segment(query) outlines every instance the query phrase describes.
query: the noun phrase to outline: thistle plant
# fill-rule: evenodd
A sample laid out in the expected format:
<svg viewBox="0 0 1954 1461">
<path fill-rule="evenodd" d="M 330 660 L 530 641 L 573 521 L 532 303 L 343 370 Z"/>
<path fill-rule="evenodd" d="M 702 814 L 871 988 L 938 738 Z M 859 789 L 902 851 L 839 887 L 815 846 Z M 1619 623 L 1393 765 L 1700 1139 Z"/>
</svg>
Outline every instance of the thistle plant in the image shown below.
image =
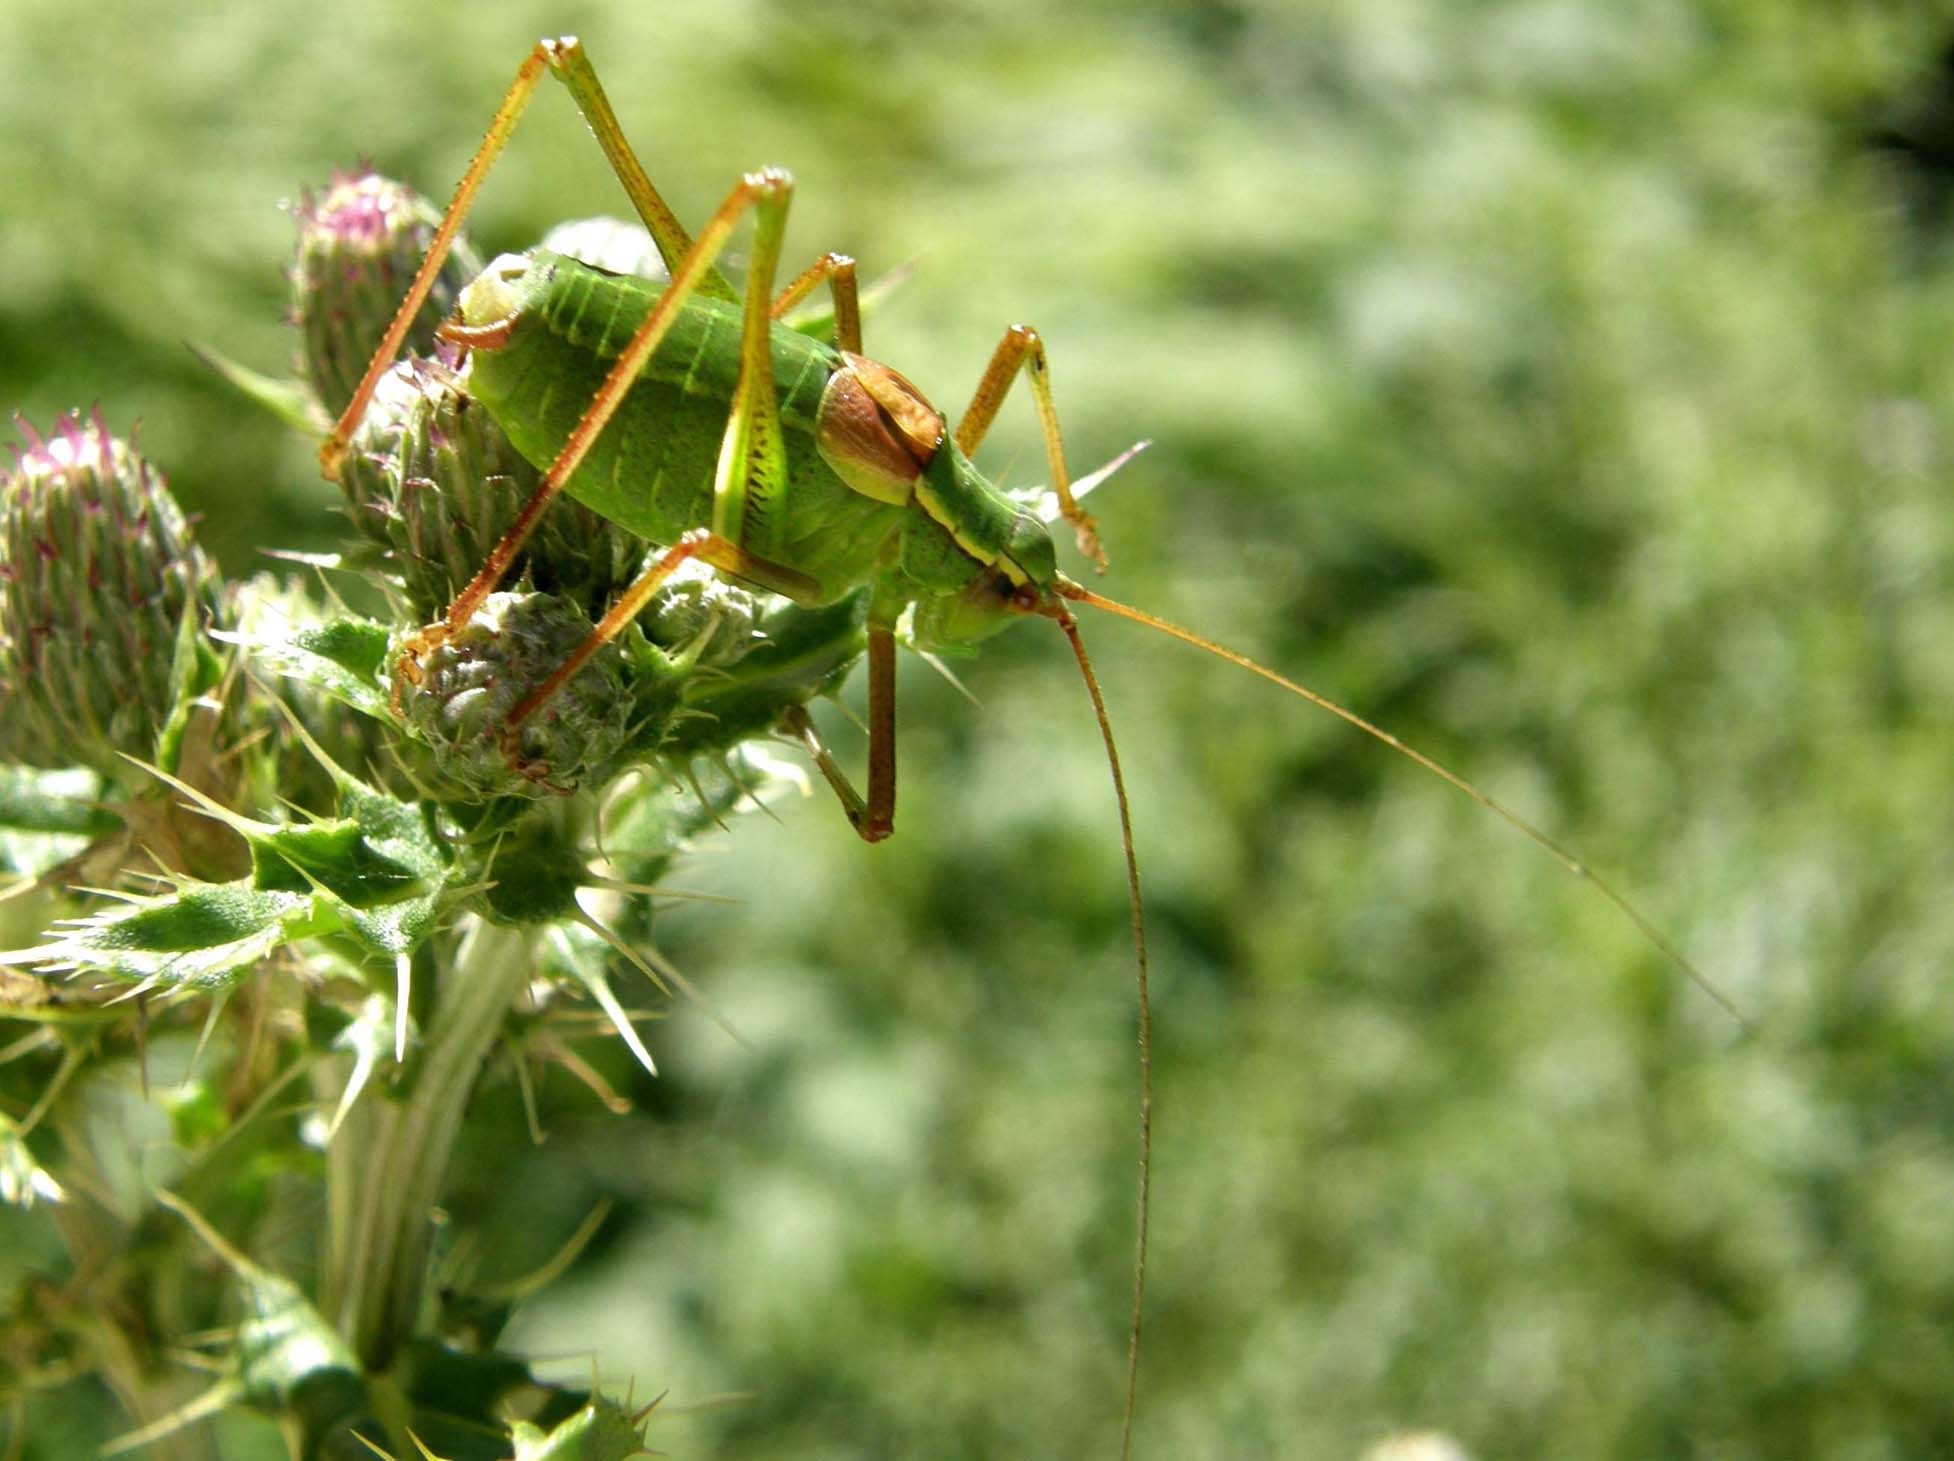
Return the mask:
<svg viewBox="0 0 1954 1461">
<path fill-rule="evenodd" d="M 470 397 L 465 364 L 439 355 L 429 319 L 368 413 L 343 483 L 351 540 L 329 578 L 220 581 L 157 468 L 92 410 L 38 432 L 26 422 L 0 492 L 0 864 L 8 882 L 0 972 L 0 1201 L 36 1211 L 64 1256 L 9 1296 L 1 1398 L 13 1447 L 37 1448 L 54 1387 L 93 1375 L 122 1409 L 114 1448 L 183 1459 L 216 1454 L 207 1417 L 234 1406 L 275 1418 L 292 1457 L 623 1458 L 647 1445 L 648 1411 L 543 1377 L 497 1344 L 509 1310 L 442 1267 L 434 1219 L 455 1146 L 479 1115 L 481 1090 L 569 1047 L 591 1010 L 648 1072 L 654 1065 L 632 1013 L 683 984 L 653 942 L 658 881 L 695 839 L 790 784 L 764 749 L 787 715 L 838 685 L 863 649 L 861 601 L 814 611 L 684 574 L 512 741 L 507 711 L 562 660 L 641 559 L 643 547 L 572 504 L 557 504 L 500 592 L 407 683 L 394 680 L 401 637 L 437 614 L 508 525 L 537 480 Z M 293 299 L 302 348 L 299 379 L 258 393 L 320 416 L 343 402 L 431 228 L 431 210 L 401 185 L 361 172 L 301 204 Z M 581 228 L 612 260 L 650 255 L 621 225 Z"/>
</svg>

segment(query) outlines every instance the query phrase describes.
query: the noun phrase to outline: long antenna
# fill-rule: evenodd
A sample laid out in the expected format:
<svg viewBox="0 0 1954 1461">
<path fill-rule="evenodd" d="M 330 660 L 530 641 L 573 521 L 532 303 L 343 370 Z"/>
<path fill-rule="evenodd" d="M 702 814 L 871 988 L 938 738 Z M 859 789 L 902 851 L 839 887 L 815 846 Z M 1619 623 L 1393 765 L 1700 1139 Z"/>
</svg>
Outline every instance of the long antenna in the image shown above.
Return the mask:
<svg viewBox="0 0 1954 1461">
<path fill-rule="evenodd" d="M 1076 619 L 1061 603 L 1052 603 L 1045 611 L 1064 631 L 1078 662 L 1102 736 L 1116 799 L 1127 874 L 1131 930 L 1136 956 L 1137 1006 L 1137 1037 L 1139 1061 L 1139 1155 L 1133 1292 L 1121 1446 L 1122 1461 L 1129 1461 L 1135 1415 L 1143 1314 L 1150 1203 L 1152 1069 L 1149 967 L 1142 900 L 1129 803 L 1113 733 L 1101 690 L 1082 642 Z"/>
<path fill-rule="evenodd" d="M 1063 598 L 1087 604 L 1161 632 L 1247 670 L 1339 718 L 1431 772 L 1519 831 L 1577 877 L 1586 881 L 1636 927 L 1645 939 L 1747 1032 L 1750 1026 L 1735 1004 L 1690 961 L 1627 897 L 1559 842 L 1455 772 L 1333 700 L 1207 638 L 1137 608 L 1104 597 L 1061 575 L 1052 590 Z"/>
</svg>

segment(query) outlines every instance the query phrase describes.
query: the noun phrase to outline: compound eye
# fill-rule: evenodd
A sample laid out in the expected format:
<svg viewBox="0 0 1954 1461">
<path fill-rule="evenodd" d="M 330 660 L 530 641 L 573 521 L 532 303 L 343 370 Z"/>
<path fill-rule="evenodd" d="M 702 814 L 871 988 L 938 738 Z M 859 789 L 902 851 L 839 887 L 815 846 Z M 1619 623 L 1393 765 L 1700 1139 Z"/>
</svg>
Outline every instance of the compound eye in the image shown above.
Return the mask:
<svg viewBox="0 0 1954 1461">
<path fill-rule="evenodd" d="M 1013 608 L 1021 612 L 1030 613 L 1037 611 L 1041 605 L 1042 597 L 1037 587 L 1028 581 L 1012 585 L 1007 582 L 1005 591 Z"/>
</svg>

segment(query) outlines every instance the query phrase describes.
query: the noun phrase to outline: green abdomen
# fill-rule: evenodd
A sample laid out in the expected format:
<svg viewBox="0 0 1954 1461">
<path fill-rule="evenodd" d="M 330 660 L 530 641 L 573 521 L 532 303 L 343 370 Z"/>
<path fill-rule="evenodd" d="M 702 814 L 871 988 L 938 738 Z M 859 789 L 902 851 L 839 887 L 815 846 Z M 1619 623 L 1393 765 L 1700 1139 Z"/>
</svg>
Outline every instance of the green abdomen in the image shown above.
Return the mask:
<svg viewBox="0 0 1954 1461">
<path fill-rule="evenodd" d="M 712 525 L 712 484 L 739 369 L 740 307 L 697 296 L 684 302 L 670 331 L 566 488 L 572 496 L 650 542 L 669 544 L 690 529 Z M 599 272 L 563 256 L 536 251 L 521 287 L 524 301 L 508 344 L 471 355 L 470 386 L 525 458 L 546 470 L 616 359 L 663 290 L 657 283 Z M 740 530 L 742 547 L 818 581 L 827 600 L 869 580 L 903 513 L 851 490 L 833 474 L 815 447 L 814 428 L 819 401 L 839 357 L 831 347 L 782 326 L 772 331 L 772 356 L 789 480 L 776 505 L 753 501 Z"/>
</svg>

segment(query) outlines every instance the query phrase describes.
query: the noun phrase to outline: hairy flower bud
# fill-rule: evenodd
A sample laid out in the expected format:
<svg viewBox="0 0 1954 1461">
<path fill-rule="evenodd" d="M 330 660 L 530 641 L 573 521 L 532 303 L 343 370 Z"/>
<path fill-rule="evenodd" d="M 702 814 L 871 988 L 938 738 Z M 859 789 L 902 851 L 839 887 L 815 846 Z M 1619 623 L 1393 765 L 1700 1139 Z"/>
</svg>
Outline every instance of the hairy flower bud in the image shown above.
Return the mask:
<svg viewBox="0 0 1954 1461">
<path fill-rule="evenodd" d="M 431 748 L 438 774 L 466 800 L 501 795 L 561 792 L 605 771 L 624 744 L 633 706 L 621 650 L 608 643 L 523 726 L 513 747 L 503 742 L 511 711 L 569 657 L 591 631 L 592 623 L 577 605 L 559 596 L 539 593 L 491 594 L 467 625 L 444 644 L 421 656 L 421 683 L 403 686 L 402 706 L 410 731 Z"/>
<path fill-rule="evenodd" d="M 557 224 L 545 235 L 541 247 L 548 251 L 568 255 L 603 271 L 662 281 L 670 277 L 650 232 L 638 221 L 596 216 Z"/>
<path fill-rule="evenodd" d="M 303 332 L 300 367 L 323 405 L 334 416 L 345 408 L 418 268 L 440 222 L 441 212 L 404 185 L 367 170 L 336 174 L 322 194 L 305 193 L 293 210 L 298 224 L 297 254 L 291 271 L 293 316 Z M 405 349 L 413 353 L 433 354 L 435 329 L 452 310 L 459 289 L 481 269 L 481 261 L 464 238 L 458 236 L 406 339 Z"/>
<path fill-rule="evenodd" d="M 0 478 L 0 754 L 17 763 L 45 767 L 85 764 L 118 776 L 127 770 L 117 752 L 149 759 L 178 694 L 173 674 L 178 641 L 188 615 L 199 626 L 218 609 L 218 574 L 199 549 L 159 470 L 106 430 L 98 408 L 85 425 L 78 413 L 61 418 L 46 441 L 22 418 L 15 419 L 27 445 L 14 448 L 14 469 Z"/>
<path fill-rule="evenodd" d="M 705 670 L 730 668 L 760 642 L 756 629 L 762 600 L 751 591 L 724 581 L 708 565 L 689 559 L 663 583 L 636 621 L 645 638 L 675 659 Z"/>
<path fill-rule="evenodd" d="M 464 379 L 436 360 L 405 360 L 382 379 L 340 474 L 355 521 L 367 537 L 386 548 L 412 611 L 423 621 L 435 619 L 474 575 L 540 483 L 540 474 L 518 454 L 486 411 L 467 393 Z M 549 505 L 507 579 L 573 599 L 593 615 L 636 574 L 645 545 L 566 496 Z"/>
</svg>

